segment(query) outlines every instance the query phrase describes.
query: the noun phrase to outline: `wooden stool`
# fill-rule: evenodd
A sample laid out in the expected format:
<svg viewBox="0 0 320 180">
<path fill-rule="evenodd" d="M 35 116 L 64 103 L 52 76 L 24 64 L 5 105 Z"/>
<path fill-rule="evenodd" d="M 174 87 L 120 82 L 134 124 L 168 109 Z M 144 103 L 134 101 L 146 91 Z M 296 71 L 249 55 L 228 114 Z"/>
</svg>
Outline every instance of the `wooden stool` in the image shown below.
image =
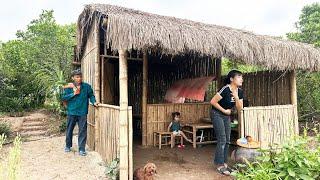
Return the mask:
<svg viewBox="0 0 320 180">
<path fill-rule="evenodd" d="M 160 150 L 161 148 L 161 146 L 164 145 L 168 145 L 172 144 L 167 140 L 173 136 L 171 136 L 172 134 L 173 133 L 169 132 L 158 131 L 153 133 L 154 137 L 153 142 L 154 148 L 158 142 L 159 147 Z M 162 142 L 162 139 L 164 139 L 164 142 Z M 158 138 L 158 141 L 157 140 Z"/>
<path fill-rule="evenodd" d="M 176 138 L 179 137 L 180 137 L 180 143 L 183 143 L 183 137 L 179 134 L 180 135 L 175 135 L 175 137 L 172 136 L 174 136 L 172 132 L 171 134 L 171 148 L 173 148 L 175 146 L 176 142 Z"/>
</svg>

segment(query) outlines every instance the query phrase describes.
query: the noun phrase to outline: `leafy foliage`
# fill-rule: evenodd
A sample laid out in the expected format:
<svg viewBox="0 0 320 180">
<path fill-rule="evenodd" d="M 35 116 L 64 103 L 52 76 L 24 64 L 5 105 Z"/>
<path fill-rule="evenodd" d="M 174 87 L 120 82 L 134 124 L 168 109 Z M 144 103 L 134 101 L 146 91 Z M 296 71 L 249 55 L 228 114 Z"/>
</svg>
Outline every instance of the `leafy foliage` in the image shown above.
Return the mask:
<svg viewBox="0 0 320 180">
<path fill-rule="evenodd" d="M 0 97 L 2 100 L 0 103 L 0 111 L 10 112 L 21 111 L 31 108 L 35 108 L 41 106 L 48 100 L 57 104 L 59 95 L 59 86 L 65 83 L 71 70 L 71 63 L 73 52 L 73 46 L 75 43 L 75 24 L 65 25 L 61 25 L 57 24 L 53 16 L 53 11 L 43 11 L 39 18 L 32 21 L 27 27 L 26 31 L 17 31 L 17 40 L 12 40 L 1 44 L 0 49 Z"/>
<path fill-rule="evenodd" d="M 297 75 L 297 85 L 298 93 L 299 113 L 304 117 L 311 117 L 316 115 L 320 115 L 320 93 L 319 88 L 320 74 L 319 72 L 313 73 L 300 71 Z M 299 32 L 288 33 L 287 36 L 289 39 L 301 42 L 312 44 L 316 46 L 316 47 L 320 47 L 320 3 L 315 3 L 305 6 L 303 9 L 298 22 L 296 23 L 296 27 Z"/>
<path fill-rule="evenodd" d="M 269 180 L 273 180 L 286 179 L 290 180 L 301 179 L 305 180 L 320 179 L 319 169 L 320 171 L 320 133 L 315 137 L 309 137 L 305 135 L 303 136 L 298 136 L 291 140 L 286 143 L 278 154 L 274 149 L 268 150 L 262 150 L 262 156 L 257 158 L 257 161 L 251 163 L 247 161 L 247 164 L 238 164 L 239 170 L 232 174 L 239 179 Z"/>
<path fill-rule="evenodd" d="M 118 158 L 114 159 L 109 165 L 106 166 L 105 174 L 108 175 L 106 176 L 112 180 L 116 180 L 119 179 L 119 162 L 120 162 Z"/>
</svg>

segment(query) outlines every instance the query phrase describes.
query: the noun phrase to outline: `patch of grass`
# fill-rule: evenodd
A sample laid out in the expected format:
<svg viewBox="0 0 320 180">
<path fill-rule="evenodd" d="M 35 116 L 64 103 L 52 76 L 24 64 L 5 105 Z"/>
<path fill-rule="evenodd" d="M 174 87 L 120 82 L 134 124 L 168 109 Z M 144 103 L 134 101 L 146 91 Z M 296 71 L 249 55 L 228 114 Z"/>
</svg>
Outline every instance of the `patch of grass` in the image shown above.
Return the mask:
<svg viewBox="0 0 320 180">
<path fill-rule="evenodd" d="M 19 178 L 21 159 L 21 140 L 19 136 L 17 136 L 13 142 L 14 146 L 10 149 L 8 157 L 8 161 L 5 165 L 5 163 L 0 163 L 0 179 L 5 179 L 14 180 L 21 179 Z M 2 148 L 2 146 L 6 139 L 6 137 L 5 135 L 1 135 L 0 138 L 0 151 Z"/>
<path fill-rule="evenodd" d="M 0 135 L 5 135 L 3 136 L 9 137 L 11 133 L 11 127 L 9 123 L 4 122 L 0 122 Z"/>
</svg>

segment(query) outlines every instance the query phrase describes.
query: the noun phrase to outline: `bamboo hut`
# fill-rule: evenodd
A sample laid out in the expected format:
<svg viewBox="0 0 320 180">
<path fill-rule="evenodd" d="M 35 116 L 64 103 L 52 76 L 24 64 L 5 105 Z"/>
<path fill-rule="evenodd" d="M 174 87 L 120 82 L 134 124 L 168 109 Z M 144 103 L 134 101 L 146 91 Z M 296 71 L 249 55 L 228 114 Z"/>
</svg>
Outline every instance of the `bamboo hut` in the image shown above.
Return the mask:
<svg viewBox="0 0 320 180">
<path fill-rule="evenodd" d="M 267 71 L 245 74 L 245 81 L 243 87 L 246 96 L 250 102 L 250 107 L 246 107 L 241 111 L 240 118 L 239 134 L 243 136 L 249 134 L 262 142 L 271 143 L 282 143 L 287 136 L 298 133 L 296 81 L 295 70 L 300 69 L 311 71 L 317 71 L 320 67 L 320 50 L 310 45 L 268 36 L 258 35 L 247 31 L 221 26 L 201 23 L 188 20 L 148 13 L 116 6 L 101 4 L 87 4 L 78 19 L 77 30 L 76 64 L 81 64 L 84 80 L 92 85 L 97 101 L 101 103 L 97 109 L 90 105 L 89 112 L 88 145 L 93 149 L 101 154 L 104 159 L 109 162 L 116 158 L 120 158 L 120 179 L 132 179 L 132 117 L 142 117 L 142 146 L 152 145 L 154 131 L 165 130 L 170 120 L 170 112 L 181 111 L 184 123 L 197 123 L 200 118 L 209 116 L 210 107 L 209 103 L 203 102 L 176 104 L 165 103 L 163 98 L 167 89 L 176 81 L 182 79 L 209 76 L 217 76 L 217 88 L 221 87 L 221 58 L 226 57 L 232 60 L 250 65 L 256 65 L 267 69 Z"/>
</svg>

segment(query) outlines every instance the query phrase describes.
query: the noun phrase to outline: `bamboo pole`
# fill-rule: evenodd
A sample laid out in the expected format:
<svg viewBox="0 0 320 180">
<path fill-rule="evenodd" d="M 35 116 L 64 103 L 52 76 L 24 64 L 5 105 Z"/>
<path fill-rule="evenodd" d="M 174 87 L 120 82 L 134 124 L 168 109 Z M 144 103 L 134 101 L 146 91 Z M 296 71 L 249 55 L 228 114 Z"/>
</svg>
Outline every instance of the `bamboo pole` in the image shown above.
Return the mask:
<svg viewBox="0 0 320 180">
<path fill-rule="evenodd" d="M 127 56 L 126 51 L 121 49 L 120 51 L 119 49 L 119 82 L 120 98 L 119 102 L 120 106 L 119 120 L 120 124 L 120 138 L 119 142 L 120 154 L 120 162 L 119 166 L 120 172 L 120 180 L 127 180 L 128 178 L 128 80 L 127 73 L 128 75 L 127 68 L 128 70 L 127 63 Z"/>
<path fill-rule="evenodd" d="M 105 89 L 104 91 L 105 87 L 105 60 L 104 62 L 103 57 L 101 57 L 101 62 L 100 60 L 101 64 L 101 94 L 100 92 L 101 96 L 101 103 L 105 103 Z"/>
<path fill-rule="evenodd" d="M 147 99 L 148 93 L 147 89 L 148 85 L 148 57 L 146 51 L 144 51 L 143 56 L 143 82 L 142 99 L 142 145 L 145 146 L 147 145 Z"/>
<path fill-rule="evenodd" d="M 221 84 L 222 84 L 221 75 L 222 67 L 221 60 L 222 62 L 221 58 L 217 58 L 216 61 L 216 83 L 217 81 L 216 86 L 216 92 L 222 87 Z"/>
<path fill-rule="evenodd" d="M 133 179 L 133 151 L 132 153 L 133 147 L 133 133 L 132 126 L 133 128 L 132 123 L 132 108 L 131 105 L 128 109 L 128 125 L 129 131 L 128 129 L 129 136 L 128 134 L 129 138 L 129 152 L 128 150 L 129 154 L 129 180 Z"/>
<path fill-rule="evenodd" d="M 294 130 L 295 134 L 299 134 L 298 118 L 297 103 L 297 95 L 296 78 L 296 74 L 294 69 L 292 72 L 291 70 L 290 77 L 290 94 L 291 104 L 295 105 L 294 106 Z"/>
<path fill-rule="evenodd" d="M 99 39 L 99 29 L 97 25 L 97 23 L 95 20 L 95 24 L 94 26 L 95 30 L 94 35 L 95 43 L 97 48 L 96 53 L 97 51 L 96 56 L 94 60 L 95 64 L 94 71 L 94 75 L 95 79 L 94 80 L 94 90 L 97 103 L 98 102 L 100 102 L 100 69 L 100 57 L 99 52 L 100 54 Z"/>
</svg>

